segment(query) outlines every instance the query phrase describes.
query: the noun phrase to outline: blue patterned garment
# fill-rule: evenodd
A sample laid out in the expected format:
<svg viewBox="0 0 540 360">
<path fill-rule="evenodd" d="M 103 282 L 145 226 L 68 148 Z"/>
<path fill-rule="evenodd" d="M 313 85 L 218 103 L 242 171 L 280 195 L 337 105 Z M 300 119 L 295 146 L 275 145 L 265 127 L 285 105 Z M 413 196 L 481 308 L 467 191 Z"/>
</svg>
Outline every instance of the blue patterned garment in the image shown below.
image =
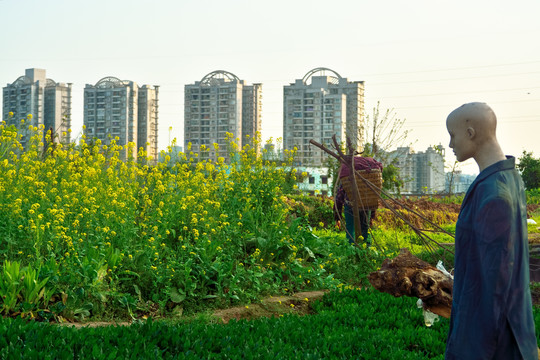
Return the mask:
<svg viewBox="0 0 540 360">
<path fill-rule="evenodd" d="M 529 286 L 529 261 L 525 194 L 522 180 L 515 168 L 515 158 L 507 156 L 507 159 L 494 164 L 483 170 L 470 187 L 463 201 L 456 226 L 455 239 L 455 265 L 452 310 L 445 359 L 508 359 L 538 359 L 537 346 L 532 311 L 532 304 Z"/>
</svg>

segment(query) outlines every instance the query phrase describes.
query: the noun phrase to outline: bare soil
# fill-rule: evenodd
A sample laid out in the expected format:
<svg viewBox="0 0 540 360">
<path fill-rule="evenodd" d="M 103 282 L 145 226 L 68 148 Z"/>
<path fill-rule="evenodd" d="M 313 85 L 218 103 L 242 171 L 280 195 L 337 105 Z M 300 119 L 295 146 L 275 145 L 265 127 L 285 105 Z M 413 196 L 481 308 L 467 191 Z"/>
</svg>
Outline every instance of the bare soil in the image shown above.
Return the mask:
<svg viewBox="0 0 540 360">
<path fill-rule="evenodd" d="M 221 322 L 226 323 L 232 319 L 240 320 L 241 319 L 250 319 L 262 317 L 278 317 L 287 314 L 308 315 L 312 313 L 310 304 L 317 300 L 320 300 L 326 291 L 312 291 L 310 292 L 302 292 L 294 294 L 291 296 L 286 296 L 268 297 L 259 303 L 219 310 L 215 311 L 213 316 L 218 318 Z"/>
<path fill-rule="evenodd" d="M 228 323 L 231 319 L 239 320 L 243 319 L 250 320 L 262 317 L 278 317 L 287 314 L 308 315 L 312 313 L 310 304 L 322 298 L 326 291 L 311 291 L 309 292 L 302 292 L 296 293 L 290 296 L 271 296 L 262 300 L 261 302 L 252 304 L 224 309 L 220 309 L 213 312 L 212 316 L 217 322 L 224 323 Z M 128 321 L 109 322 L 103 321 L 87 321 L 89 322 L 67 323 L 63 323 L 60 325 L 73 326 L 77 328 L 86 327 L 117 326 L 127 326 L 132 323 Z"/>
</svg>

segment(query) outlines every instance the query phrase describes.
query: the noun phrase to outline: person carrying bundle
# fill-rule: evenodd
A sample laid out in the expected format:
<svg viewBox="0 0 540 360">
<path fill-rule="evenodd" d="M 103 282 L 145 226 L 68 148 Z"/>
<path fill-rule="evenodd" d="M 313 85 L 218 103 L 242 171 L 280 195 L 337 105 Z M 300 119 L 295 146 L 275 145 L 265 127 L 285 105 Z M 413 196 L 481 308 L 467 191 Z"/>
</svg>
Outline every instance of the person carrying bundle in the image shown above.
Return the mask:
<svg viewBox="0 0 540 360">
<path fill-rule="evenodd" d="M 354 195 L 351 191 L 358 191 L 359 197 L 358 210 L 358 215 L 360 220 L 361 234 L 364 240 L 368 246 L 372 243 L 368 231 L 375 211 L 378 206 L 378 199 L 379 193 L 374 191 L 357 175 L 356 180 L 358 190 L 354 189 L 351 173 L 351 167 L 346 165 L 342 164 L 339 171 L 339 175 L 338 186 L 334 198 L 334 218 L 338 227 L 341 229 L 341 223 L 343 208 L 345 216 L 346 234 L 349 243 L 354 244 L 356 239 L 354 221 Z M 354 156 L 354 169 L 374 185 L 380 189 L 382 182 L 382 174 L 383 164 L 374 159 L 369 157 Z M 351 163 L 349 156 L 347 163 Z"/>
</svg>

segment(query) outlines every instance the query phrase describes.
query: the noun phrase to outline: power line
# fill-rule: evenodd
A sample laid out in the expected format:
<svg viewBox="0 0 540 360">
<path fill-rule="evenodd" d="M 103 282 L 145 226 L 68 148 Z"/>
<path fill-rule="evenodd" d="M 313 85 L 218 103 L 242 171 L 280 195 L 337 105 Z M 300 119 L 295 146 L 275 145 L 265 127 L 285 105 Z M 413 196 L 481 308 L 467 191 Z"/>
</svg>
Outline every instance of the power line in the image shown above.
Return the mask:
<svg viewBox="0 0 540 360">
<path fill-rule="evenodd" d="M 484 93 L 496 93 L 514 91 L 529 90 L 536 90 L 540 89 L 540 87 L 534 87 L 530 88 L 526 87 L 527 88 L 511 88 L 507 89 L 487 90 L 467 91 L 451 92 L 445 93 L 423 94 L 408 95 L 388 96 L 384 96 L 385 99 L 392 98 L 401 98 L 422 97 L 436 96 L 457 95 L 463 94 Z"/>
<path fill-rule="evenodd" d="M 538 74 L 540 73 L 540 71 L 536 71 L 532 72 L 516 73 L 489 75 L 477 76 L 457 77 L 441 79 L 432 79 L 416 80 L 412 80 L 393 82 L 383 82 L 379 83 L 375 82 L 370 82 L 369 85 L 372 86 L 390 85 L 403 84 L 420 83 L 439 82 L 446 81 L 467 80 L 485 78 L 504 77 L 525 75 Z"/>
<path fill-rule="evenodd" d="M 396 75 L 413 74 L 418 73 L 441 72 L 448 71 L 465 70 L 487 68 L 492 68 L 496 67 L 509 66 L 531 64 L 535 64 L 540 63 L 540 60 L 533 60 L 535 61 L 520 62 L 514 63 L 498 64 L 484 65 L 472 66 L 460 67 L 437 69 L 433 69 L 412 71 L 402 72 L 388 73 L 372 74 L 368 74 L 368 76 L 381 76 Z"/>
<path fill-rule="evenodd" d="M 429 108 L 433 108 L 446 107 L 455 106 L 455 104 L 442 104 L 438 105 L 418 106 L 413 106 L 399 107 L 397 106 L 393 109 L 397 110 L 402 109 L 416 109 Z M 531 102 L 540 102 L 540 99 L 526 99 L 528 100 L 523 100 L 503 101 L 491 102 L 491 105 L 500 104 L 516 103 Z"/>
</svg>

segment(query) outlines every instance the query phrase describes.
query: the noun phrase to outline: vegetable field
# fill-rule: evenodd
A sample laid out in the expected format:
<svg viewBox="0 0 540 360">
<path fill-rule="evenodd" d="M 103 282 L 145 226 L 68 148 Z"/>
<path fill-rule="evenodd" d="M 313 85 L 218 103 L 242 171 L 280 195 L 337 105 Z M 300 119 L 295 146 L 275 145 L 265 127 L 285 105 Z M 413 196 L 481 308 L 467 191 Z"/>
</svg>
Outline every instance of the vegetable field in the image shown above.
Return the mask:
<svg viewBox="0 0 540 360">
<path fill-rule="evenodd" d="M 428 261 L 433 261 L 413 233 L 394 219 L 388 209 L 379 210 L 372 232 L 374 247 L 352 246 L 334 226 L 330 199 L 306 198 L 295 192 L 294 153 L 288 153 L 284 162 L 269 161 L 256 150 L 261 146 L 256 139 L 241 150 L 230 140 L 231 162 L 198 160 L 188 148 L 185 153 L 162 152 L 163 162 L 155 163 L 140 150 L 137 157 L 125 156 L 136 151 L 131 145 L 119 146 L 112 137 L 107 144 L 83 137 L 77 142 L 66 146 L 43 138 L 43 128 L 28 127 L 29 145 L 23 150 L 15 127 L 0 127 L 0 355 L 30 358 L 247 358 L 302 358 L 429 359 L 442 358 L 447 328 L 445 320 L 427 329 L 413 299 L 397 299 L 369 290 L 367 275 L 404 246 Z M 262 297 L 318 289 L 332 290 L 320 302 L 311 304 L 312 315 L 307 317 L 289 316 L 216 324 L 211 321 L 192 320 L 191 315 L 216 309 L 259 302 Z M 90 320 L 132 321 L 131 327 L 73 328 L 46 323 L 84 322 Z M 430 213 L 430 219 L 452 232 L 457 212 L 435 207 Z M 451 236 L 435 238 L 442 242 L 451 241 Z M 171 164 L 171 154 L 181 160 Z M 448 267 L 453 259 L 444 258 Z"/>
</svg>

